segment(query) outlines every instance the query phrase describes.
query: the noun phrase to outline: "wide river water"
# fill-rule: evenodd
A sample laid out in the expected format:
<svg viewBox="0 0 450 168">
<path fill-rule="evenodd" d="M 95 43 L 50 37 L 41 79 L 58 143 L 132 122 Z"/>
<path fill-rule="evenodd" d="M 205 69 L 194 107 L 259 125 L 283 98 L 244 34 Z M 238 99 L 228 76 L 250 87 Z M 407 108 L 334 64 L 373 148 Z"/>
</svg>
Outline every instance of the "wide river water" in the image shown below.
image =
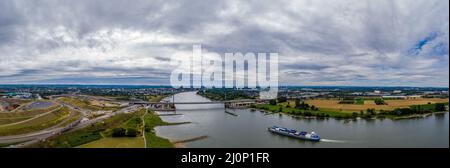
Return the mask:
<svg viewBox="0 0 450 168">
<path fill-rule="evenodd" d="M 355 121 L 350 121 L 330 119 L 302 119 L 296 118 L 286 115 L 274 114 L 270 114 L 258 111 L 252 111 L 248 109 L 227 110 L 239 115 L 237 116 L 226 114 L 222 104 L 197 104 L 195 105 L 177 105 L 177 109 L 176 113 L 182 115 L 160 116 L 165 122 L 190 122 L 192 123 L 177 125 L 156 127 L 157 135 L 175 141 L 188 139 L 203 136 L 207 136 L 207 138 L 190 142 L 184 143 L 185 147 L 199 148 L 206 147 L 217 147 L 221 148 L 238 147 L 266 147 L 289 148 L 319 147 L 323 148 L 334 147 L 437 147 L 449 148 L 449 113 L 434 114 L 426 118 L 398 120 L 383 119 L 369 120 L 359 119 Z M 299 140 L 270 133 L 267 128 L 274 125 L 305 131 L 314 131 L 324 139 L 320 142 L 314 142 Z M 183 92 L 175 95 L 175 102 L 204 102 L 210 100 L 198 95 L 194 92 Z"/>
</svg>

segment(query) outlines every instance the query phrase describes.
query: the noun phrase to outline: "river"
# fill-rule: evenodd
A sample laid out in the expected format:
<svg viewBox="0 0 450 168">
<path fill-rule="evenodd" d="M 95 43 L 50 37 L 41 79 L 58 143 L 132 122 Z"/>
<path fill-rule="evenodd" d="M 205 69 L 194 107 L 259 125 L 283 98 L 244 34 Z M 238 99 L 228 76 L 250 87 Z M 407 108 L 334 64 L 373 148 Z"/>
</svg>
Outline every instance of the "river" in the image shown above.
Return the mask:
<svg viewBox="0 0 450 168">
<path fill-rule="evenodd" d="M 155 127 L 158 136 L 164 137 L 174 141 L 188 139 L 203 136 L 209 136 L 207 138 L 190 142 L 184 143 L 184 147 L 195 148 L 211 147 L 226 148 L 234 147 L 239 148 L 251 148 L 255 147 L 268 148 L 274 147 L 279 148 L 293 148 L 316 147 L 322 148 L 373 147 L 397 147 L 401 148 L 420 147 L 430 147 L 449 148 L 449 113 L 434 114 L 426 118 L 398 120 L 383 119 L 369 120 L 359 119 L 355 121 L 350 121 L 331 119 L 301 119 L 292 117 L 287 115 L 273 114 L 268 115 L 258 110 L 253 112 L 249 109 L 229 110 L 228 111 L 239 115 L 237 117 L 224 112 L 223 104 L 211 104 L 197 105 L 177 105 L 177 109 L 176 113 L 181 115 L 161 116 L 162 119 L 167 122 L 192 122 L 188 124 Z M 314 142 L 299 140 L 274 134 L 267 131 L 267 127 L 274 125 L 300 130 L 308 131 L 314 131 L 321 136 L 322 142 Z M 183 92 L 175 95 L 175 102 L 202 102 L 210 100 L 198 95 L 194 92 Z"/>
</svg>

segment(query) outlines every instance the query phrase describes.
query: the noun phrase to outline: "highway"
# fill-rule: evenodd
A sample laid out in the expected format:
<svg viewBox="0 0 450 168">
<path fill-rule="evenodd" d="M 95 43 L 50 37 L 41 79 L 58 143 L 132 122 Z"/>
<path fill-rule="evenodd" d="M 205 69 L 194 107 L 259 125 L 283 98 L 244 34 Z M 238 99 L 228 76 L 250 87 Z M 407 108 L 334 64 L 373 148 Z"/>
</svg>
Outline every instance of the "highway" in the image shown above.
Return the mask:
<svg viewBox="0 0 450 168">
<path fill-rule="evenodd" d="M 239 100 L 221 101 L 215 101 L 197 102 L 147 102 L 145 101 L 131 102 L 133 104 L 152 105 L 153 104 L 157 105 L 168 104 L 216 104 L 233 103 L 237 103 L 244 102 L 255 103 L 257 100 L 251 99 L 241 99 L 243 100 Z M 258 100 L 259 101 L 268 101 L 266 100 Z"/>
<path fill-rule="evenodd" d="M 23 142 L 28 143 L 25 141 L 28 141 L 44 139 L 62 132 L 72 128 L 73 127 L 80 122 L 82 117 L 79 118 L 75 121 L 62 128 L 60 126 L 65 123 L 69 120 L 74 116 L 76 115 L 76 111 L 71 111 L 70 115 L 64 120 L 61 122 L 51 127 L 41 130 L 37 132 L 30 133 L 18 135 L 4 136 L 0 136 L 0 143 L 12 143 Z M 60 108 L 62 108 L 63 104 Z M 45 112 L 48 113 L 50 112 Z"/>
<path fill-rule="evenodd" d="M 94 123 L 100 122 L 117 114 L 124 113 L 128 113 L 133 112 L 137 110 L 142 106 L 136 105 L 128 106 L 114 112 L 107 114 L 101 116 L 87 121 L 81 122 L 84 117 L 92 112 L 89 110 L 80 108 L 55 99 L 53 99 L 53 103 L 54 102 L 61 105 L 61 107 L 51 111 L 41 114 L 40 114 L 32 118 L 34 119 L 59 109 L 65 106 L 71 109 L 72 113 L 70 115 L 67 119 L 56 125 L 46 129 L 31 133 L 18 135 L 4 136 L 0 136 L 0 143 L 21 143 L 15 145 L 9 146 L 12 148 L 25 147 L 40 141 L 62 133 L 68 131 L 72 131 L 84 128 Z M 74 112 L 78 112 L 82 114 L 77 120 L 63 127 L 59 127 L 77 113 Z M 10 125 L 17 124 L 15 123 L 9 124 Z"/>
<path fill-rule="evenodd" d="M 17 122 L 12 123 L 8 124 L 0 125 L 0 127 L 4 127 L 8 126 L 15 125 L 30 121 L 31 120 L 33 120 L 40 117 L 44 116 L 48 114 L 56 111 L 61 109 L 63 106 L 64 105 L 60 105 L 59 107 L 53 110 L 34 116 L 31 118 Z"/>
</svg>

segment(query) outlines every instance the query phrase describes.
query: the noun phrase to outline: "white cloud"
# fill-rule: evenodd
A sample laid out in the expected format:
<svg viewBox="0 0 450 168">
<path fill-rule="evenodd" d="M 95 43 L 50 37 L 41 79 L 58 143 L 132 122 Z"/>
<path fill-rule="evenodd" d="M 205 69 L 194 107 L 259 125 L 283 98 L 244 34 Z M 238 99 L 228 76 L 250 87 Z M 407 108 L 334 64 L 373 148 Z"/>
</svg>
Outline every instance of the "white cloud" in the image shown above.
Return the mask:
<svg viewBox="0 0 450 168">
<path fill-rule="evenodd" d="M 203 44 L 204 51 L 219 52 L 280 52 L 281 83 L 301 85 L 386 85 L 448 86 L 449 5 L 448 1 L 434 0 L 423 0 L 419 1 L 405 0 L 392 1 L 350 0 L 333 1 L 329 0 L 273 1 L 222 1 L 218 3 L 206 3 L 202 1 L 136 1 L 132 3 L 120 0 L 108 1 L 11 1 L 0 1 L 0 74 L 0 83 L 37 83 L 52 80 L 63 81 L 67 77 L 90 78 L 102 77 L 107 79 L 134 77 L 166 79 L 157 82 L 166 82 L 170 79 L 168 75 L 173 67 L 169 63 L 170 56 L 176 55 L 182 60 L 191 53 L 193 44 Z M 411 54 L 411 49 L 421 45 L 416 54 Z M 435 34 L 435 37 L 423 44 L 420 42 Z"/>
</svg>

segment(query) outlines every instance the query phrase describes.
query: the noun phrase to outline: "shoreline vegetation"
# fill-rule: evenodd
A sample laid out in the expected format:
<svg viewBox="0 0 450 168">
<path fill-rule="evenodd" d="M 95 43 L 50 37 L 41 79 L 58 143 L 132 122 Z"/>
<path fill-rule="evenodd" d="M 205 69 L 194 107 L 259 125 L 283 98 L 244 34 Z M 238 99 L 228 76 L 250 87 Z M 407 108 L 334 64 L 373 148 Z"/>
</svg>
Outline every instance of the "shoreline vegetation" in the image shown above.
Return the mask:
<svg viewBox="0 0 450 168">
<path fill-rule="evenodd" d="M 278 104 L 267 104 L 252 105 L 248 108 L 253 109 L 262 110 L 270 114 L 277 113 L 282 113 L 291 115 L 296 117 L 300 117 L 308 119 L 324 119 L 328 118 L 341 119 L 355 119 L 359 118 L 366 119 L 382 119 L 386 118 L 395 120 L 415 118 L 422 118 L 430 115 L 434 113 L 442 113 L 449 112 L 444 109 L 434 108 L 437 106 L 448 105 L 448 103 L 439 103 L 423 105 L 415 105 L 408 108 L 401 108 L 393 110 L 380 110 L 368 109 L 364 111 L 356 112 L 342 112 L 325 109 L 322 109 L 318 107 L 308 108 L 296 108 L 282 103 Z M 418 108 L 425 108 L 423 107 L 428 107 L 420 111 Z"/>
<path fill-rule="evenodd" d="M 448 99 L 423 99 L 423 101 L 419 99 L 417 104 L 407 102 L 416 100 L 396 100 L 376 98 L 367 99 L 363 98 L 345 99 L 312 99 L 308 100 L 304 99 L 288 99 L 285 97 L 279 97 L 276 99 L 270 100 L 268 103 L 251 105 L 250 107 L 251 111 L 262 110 L 268 114 L 282 113 L 297 117 L 312 119 L 324 119 L 328 118 L 341 119 L 356 119 L 360 118 L 365 119 L 381 119 L 388 118 L 394 120 L 417 118 L 422 118 L 430 115 L 436 113 L 448 112 Z M 224 100 L 223 92 L 213 91 L 205 91 L 203 92 L 197 92 L 198 95 L 214 100 Z M 243 98 L 238 94 L 229 98 L 227 94 L 227 100 L 238 99 Z M 332 104 L 327 108 L 316 104 L 324 104 L 323 102 Z M 341 108 L 346 106 L 350 106 L 355 109 L 347 110 Z M 401 104 L 397 106 L 389 105 L 389 103 L 393 103 Z M 317 101 L 324 101 L 312 105 Z M 430 100 L 440 100 L 436 102 Z M 404 103 L 400 101 L 406 101 Z M 332 107 L 333 104 L 336 107 Z"/>
<path fill-rule="evenodd" d="M 175 147 L 175 144 L 170 142 L 168 139 L 157 136 L 154 128 L 158 126 L 184 124 L 187 122 L 179 123 L 169 123 L 162 121 L 160 117 L 153 111 L 146 111 L 146 109 L 140 109 L 131 113 L 125 113 L 117 114 L 101 122 L 95 123 L 85 128 L 80 129 L 67 132 L 49 139 L 29 146 L 35 148 L 70 148 L 74 147 L 79 148 L 141 148 L 145 147 L 144 139 L 144 135 L 146 142 L 148 148 L 171 148 Z M 141 130 L 145 130 L 143 134 Z"/>
</svg>

